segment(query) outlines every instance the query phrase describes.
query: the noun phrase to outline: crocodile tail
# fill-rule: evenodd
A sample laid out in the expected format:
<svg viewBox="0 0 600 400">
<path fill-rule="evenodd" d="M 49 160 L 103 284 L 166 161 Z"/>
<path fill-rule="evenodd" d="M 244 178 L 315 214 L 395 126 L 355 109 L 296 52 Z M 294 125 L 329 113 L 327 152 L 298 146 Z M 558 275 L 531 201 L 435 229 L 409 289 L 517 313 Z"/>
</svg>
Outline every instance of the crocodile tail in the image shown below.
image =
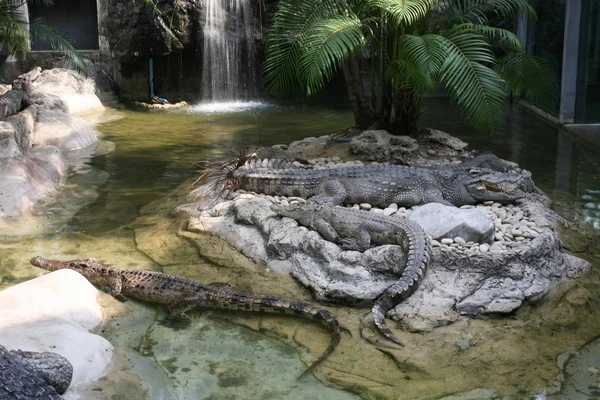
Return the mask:
<svg viewBox="0 0 600 400">
<path fill-rule="evenodd" d="M 388 311 L 392 309 L 399 303 L 410 296 L 416 289 L 424 275 L 431 259 L 431 247 L 429 241 L 420 227 L 417 228 L 423 233 L 418 236 L 413 235 L 408 245 L 407 264 L 399 281 L 388 287 L 375 303 L 372 310 L 373 314 L 374 322 L 379 331 L 386 337 L 399 345 L 404 346 L 404 343 L 392 333 L 386 323 L 385 317 Z"/>
<path fill-rule="evenodd" d="M 321 355 L 300 375 L 299 379 L 311 372 L 326 359 L 331 355 L 339 343 L 341 335 L 341 328 L 336 318 L 330 313 L 328 311 L 311 306 L 315 312 L 310 312 L 306 314 L 310 315 L 313 319 L 322 320 L 329 329 L 331 333 L 331 339 L 329 345 Z"/>
</svg>

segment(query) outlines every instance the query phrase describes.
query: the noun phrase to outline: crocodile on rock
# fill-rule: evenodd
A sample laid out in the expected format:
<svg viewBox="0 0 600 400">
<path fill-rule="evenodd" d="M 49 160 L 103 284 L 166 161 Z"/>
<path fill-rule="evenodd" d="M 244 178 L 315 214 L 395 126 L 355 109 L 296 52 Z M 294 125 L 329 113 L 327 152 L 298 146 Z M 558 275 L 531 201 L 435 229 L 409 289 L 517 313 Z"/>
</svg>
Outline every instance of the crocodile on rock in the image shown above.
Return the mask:
<svg viewBox="0 0 600 400">
<path fill-rule="evenodd" d="M 461 168 L 455 167 L 444 168 L 420 167 L 385 164 L 318 169 L 277 168 L 277 162 L 266 160 L 252 160 L 245 163 L 226 163 L 219 171 L 213 170 L 206 174 L 209 182 L 194 193 L 203 197 L 212 193 L 221 194 L 225 192 L 242 189 L 270 195 L 291 196 L 301 197 L 322 204 L 337 205 L 341 204 L 368 203 L 374 206 L 385 207 L 392 203 L 407 207 L 433 202 L 449 205 L 461 206 L 483 201 L 511 202 L 523 197 L 525 193 L 524 189 L 531 180 L 531 175 L 527 170 L 520 173 L 502 172 L 486 168 L 470 167 Z"/>
<path fill-rule="evenodd" d="M 65 358 L 55 353 L 47 352 L 33 352 L 17 350 L 8 351 L 5 347 L 0 345 L 0 399 L 58 400 L 63 398 L 59 395 L 66 391 L 72 380 L 73 368 L 70 362 Z"/>
<path fill-rule="evenodd" d="M 388 217 L 370 212 L 340 207 L 331 207 L 317 204 L 313 202 L 302 204 L 283 205 L 273 204 L 270 208 L 282 216 L 289 217 L 297 220 L 300 224 L 313 229 L 322 235 L 324 239 L 340 244 L 343 249 L 364 251 L 368 249 L 371 243 L 380 244 L 396 244 L 402 246 L 407 254 L 407 263 L 398 281 L 384 291 L 375 302 L 372 310 L 375 324 L 381 333 L 389 339 L 403 346 L 403 344 L 390 330 L 386 325 L 385 318 L 386 313 L 413 293 L 423 277 L 431 259 L 431 245 L 422 227 L 418 224 L 406 219 L 395 217 Z"/>
<path fill-rule="evenodd" d="M 37 256 L 30 260 L 31 264 L 49 271 L 64 269 L 71 269 L 81 274 L 93 284 L 100 287 L 119 300 L 125 300 L 129 297 L 136 299 L 157 303 L 165 306 L 170 318 L 186 321 L 190 318 L 184 313 L 195 307 L 255 312 L 290 314 L 309 318 L 323 323 L 331 330 L 332 337 L 329 345 L 323 353 L 303 374 L 310 371 L 328 357 L 335 349 L 340 340 L 341 328 L 335 316 L 323 309 L 309 303 L 272 296 L 261 295 L 237 291 L 227 284 L 207 285 L 190 279 L 150 270 L 123 270 L 98 262 L 92 258 L 64 261 L 47 259 Z"/>
</svg>

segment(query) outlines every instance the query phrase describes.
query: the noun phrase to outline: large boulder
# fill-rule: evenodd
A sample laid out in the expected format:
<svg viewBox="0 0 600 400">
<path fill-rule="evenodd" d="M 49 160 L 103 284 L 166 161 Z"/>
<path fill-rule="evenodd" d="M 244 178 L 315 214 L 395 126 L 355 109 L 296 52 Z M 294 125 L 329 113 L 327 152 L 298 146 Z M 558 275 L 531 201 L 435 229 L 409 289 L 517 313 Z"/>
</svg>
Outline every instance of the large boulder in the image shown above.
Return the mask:
<svg viewBox="0 0 600 400">
<path fill-rule="evenodd" d="M 422 226 L 427 234 L 431 235 L 433 239 L 440 240 L 444 238 L 462 238 L 466 242 L 490 243 L 494 240 L 495 227 L 494 222 L 488 218 L 486 213 L 476 208 L 464 209 L 448 206 L 437 203 L 429 203 L 418 208 L 410 214 L 409 218 Z"/>
<path fill-rule="evenodd" d="M 78 388 L 89 386 L 94 383 L 105 374 L 112 358 L 113 347 L 107 340 L 89 332 L 102 321 L 102 310 L 97 302 L 98 291 L 81 275 L 71 270 L 61 270 L 11 287 L 0 292 L 0 343 L 8 349 L 21 349 L 27 351 L 42 352 L 46 351 L 58 353 L 68 359 L 73 366 L 73 380 L 64 397 L 71 397 Z"/>
<path fill-rule="evenodd" d="M 404 164 L 411 160 L 415 159 L 420 148 L 419 144 L 415 139 L 408 136 L 394 136 L 384 130 L 367 130 L 358 136 L 354 137 L 350 145 L 350 153 L 359 156 L 363 159 L 370 161 L 382 162 L 399 163 Z"/>
<path fill-rule="evenodd" d="M 42 71 L 40 75 L 29 84 L 29 91 L 31 99 L 45 108 L 54 109 L 63 109 L 72 114 L 83 113 L 104 108 L 96 94 L 95 84 L 93 80 L 85 77 L 73 70 L 57 68 Z"/>
<path fill-rule="evenodd" d="M 96 143 L 98 140 L 91 128 L 80 118 L 63 112 L 43 109 L 38 111 L 34 132 L 33 141 L 34 146 L 52 145 L 64 152 L 86 148 Z"/>
<path fill-rule="evenodd" d="M 565 277 L 573 277 L 590 267 L 587 262 L 563 253 L 548 216 L 553 212 L 542 203 L 532 200 L 524 200 L 518 207 L 502 208 L 494 207 L 494 214 L 503 212 L 506 219 L 493 224 L 494 244 L 480 243 L 435 243 L 433 260 L 418 290 L 410 297 L 398 305 L 393 313 L 408 330 L 426 330 L 455 321 L 461 314 L 478 315 L 515 312 L 525 301 L 534 302 L 548 292 L 552 283 Z M 206 237 L 216 235 L 251 259 L 266 264 L 270 270 L 289 273 L 309 288 L 318 300 L 337 301 L 352 304 L 370 304 L 387 287 L 397 281 L 405 264 L 405 254 L 399 246 L 379 246 L 361 253 L 354 251 L 343 251 L 335 244 L 325 240 L 316 232 L 298 225 L 294 220 L 278 217 L 269 209 L 269 205 L 280 200 L 269 196 L 247 194 L 235 192 L 232 200 L 222 202 L 203 212 L 197 203 L 179 209 L 189 215 L 188 226 L 192 239 L 210 259 L 216 242 Z M 515 227 L 506 221 L 519 217 L 523 224 Z M 226 264 L 229 260 L 216 257 L 213 262 Z M 508 229 L 517 229 L 521 236 L 513 236 Z M 490 240 L 486 232 L 483 239 Z"/>
</svg>

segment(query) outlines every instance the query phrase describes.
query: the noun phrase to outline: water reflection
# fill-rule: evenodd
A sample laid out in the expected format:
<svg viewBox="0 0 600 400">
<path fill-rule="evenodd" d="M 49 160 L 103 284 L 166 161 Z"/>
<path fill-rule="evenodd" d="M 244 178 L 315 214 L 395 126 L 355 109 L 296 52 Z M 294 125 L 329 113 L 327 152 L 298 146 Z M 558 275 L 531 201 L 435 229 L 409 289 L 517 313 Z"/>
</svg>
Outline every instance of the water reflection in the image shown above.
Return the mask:
<svg viewBox="0 0 600 400">
<path fill-rule="evenodd" d="M 442 130 L 459 137 L 469 143 L 469 148 L 492 152 L 503 158 L 516 162 L 522 167 L 531 171 L 537 186 L 543 190 L 554 200 L 560 202 L 568 199 L 572 208 L 569 216 L 580 222 L 589 223 L 596 229 L 600 229 L 600 180 L 600 148 L 577 139 L 573 134 L 548 123 L 529 113 L 520 109 L 510 108 L 505 111 L 505 117 L 493 135 L 483 135 L 475 132 L 463 123 L 458 114 L 452 109 L 446 106 L 446 100 L 435 99 L 430 101 L 421 121 L 421 125 Z"/>
</svg>

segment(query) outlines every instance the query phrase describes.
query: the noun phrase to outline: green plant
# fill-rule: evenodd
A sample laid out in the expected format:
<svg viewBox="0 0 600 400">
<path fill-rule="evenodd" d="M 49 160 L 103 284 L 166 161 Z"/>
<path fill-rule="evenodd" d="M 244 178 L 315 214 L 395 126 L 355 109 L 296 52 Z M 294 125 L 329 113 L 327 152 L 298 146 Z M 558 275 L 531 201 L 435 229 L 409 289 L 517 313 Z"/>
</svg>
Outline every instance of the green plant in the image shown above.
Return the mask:
<svg viewBox="0 0 600 400">
<path fill-rule="evenodd" d="M 19 59 L 23 59 L 30 50 L 32 42 L 42 42 L 50 45 L 53 50 L 61 51 L 71 59 L 79 71 L 85 71 L 85 66 L 80 54 L 62 34 L 41 19 L 36 19 L 32 21 L 27 21 L 22 11 L 26 5 L 27 1 L 0 0 L 0 40 L 4 45 L 9 54 L 14 54 Z M 29 3 L 39 3 L 50 6 L 54 4 L 52 0 L 30 0 Z"/>
<path fill-rule="evenodd" d="M 280 0 L 273 24 L 268 35 L 263 81 L 270 92 L 288 92 L 300 87 L 309 95 L 321 90 L 339 68 L 343 70 L 357 126 L 364 128 L 375 125 L 397 135 L 415 132 L 423 97 L 442 87 L 452 102 L 458 106 L 467 122 L 482 131 L 491 131 L 498 121 L 507 100 L 511 96 L 548 99 L 552 97 L 548 68 L 542 60 L 526 55 L 517 37 L 511 32 L 495 25 L 514 19 L 521 11 L 534 17 L 534 11 L 525 0 L 305 0 Z"/>
</svg>

